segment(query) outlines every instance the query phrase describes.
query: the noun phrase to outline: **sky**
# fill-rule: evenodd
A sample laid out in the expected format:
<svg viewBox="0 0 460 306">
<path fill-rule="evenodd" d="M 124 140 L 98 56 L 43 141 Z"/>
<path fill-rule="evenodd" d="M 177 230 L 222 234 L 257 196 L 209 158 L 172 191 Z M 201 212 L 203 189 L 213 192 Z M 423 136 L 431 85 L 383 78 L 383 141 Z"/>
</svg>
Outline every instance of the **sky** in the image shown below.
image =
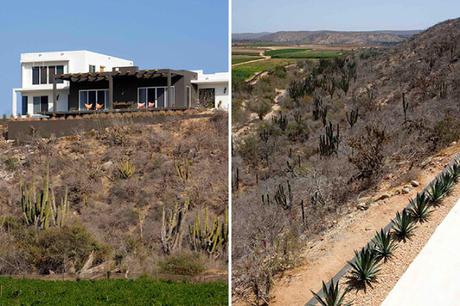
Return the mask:
<svg viewBox="0 0 460 306">
<path fill-rule="evenodd" d="M 9 114 L 11 110 L 12 88 L 20 88 L 20 54 L 28 52 L 88 50 L 133 60 L 135 65 L 145 68 L 202 69 L 207 73 L 228 71 L 228 0 L 169 0 L 165 1 L 145 0 L 80 0 L 76 1 L 48 0 L 13 0 L 2 2 L 0 12 L 0 61 L 2 69 L 0 76 L 0 114 Z M 18 98 L 18 109 L 20 109 L 20 98 Z"/>
<path fill-rule="evenodd" d="M 344 31 L 387 30 L 422 30 L 447 19 L 460 17 L 460 0 L 444 0 L 440 1 L 428 0 L 331 0 L 232 0 L 232 33 L 269 32 L 296 30 L 340 30 Z"/>
</svg>

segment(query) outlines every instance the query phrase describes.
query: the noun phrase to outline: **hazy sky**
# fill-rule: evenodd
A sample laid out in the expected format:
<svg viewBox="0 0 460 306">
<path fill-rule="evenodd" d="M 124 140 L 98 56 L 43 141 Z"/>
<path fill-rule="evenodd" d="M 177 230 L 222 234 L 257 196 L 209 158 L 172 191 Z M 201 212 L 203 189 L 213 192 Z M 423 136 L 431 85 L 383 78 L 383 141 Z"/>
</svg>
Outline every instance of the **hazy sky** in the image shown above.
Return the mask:
<svg viewBox="0 0 460 306">
<path fill-rule="evenodd" d="M 142 68 L 162 68 L 203 69 L 207 72 L 228 71 L 228 0 L 170 0 L 164 1 L 142 0 L 83 0 L 73 1 L 51 0 L 14 0 L 2 1 L 0 12 L 0 62 L 2 69 L 0 76 L 0 114 L 10 113 L 12 88 L 21 86 L 20 79 L 20 53 L 45 51 L 88 50 L 134 60 L 134 63 Z M 19 110 L 21 101 L 18 97 Z"/>
<path fill-rule="evenodd" d="M 233 0 L 232 5 L 233 16 L 232 21 L 232 33 L 255 32 L 272 32 L 285 30 L 406 30 L 425 29 L 430 26 L 446 19 L 460 17 L 460 0 L 430 0 L 385 0 L 379 1 L 369 0 L 253 0 Z"/>
</svg>

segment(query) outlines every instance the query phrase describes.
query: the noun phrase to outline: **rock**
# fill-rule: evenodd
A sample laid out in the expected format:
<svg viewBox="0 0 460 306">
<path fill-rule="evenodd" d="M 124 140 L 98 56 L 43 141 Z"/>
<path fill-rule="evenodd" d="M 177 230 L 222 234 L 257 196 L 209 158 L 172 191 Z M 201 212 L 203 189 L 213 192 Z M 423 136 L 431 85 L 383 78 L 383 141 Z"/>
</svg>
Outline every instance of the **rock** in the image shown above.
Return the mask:
<svg viewBox="0 0 460 306">
<path fill-rule="evenodd" d="M 363 211 L 368 209 L 369 208 L 369 204 L 366 202 L 361 202 L 357 204 L 357 209 L 361 210 Z"/>
<path fill-rule="evenodd" d="M 412 190 L 407 186 L 406 186 L 402 188 L 402 193 L 406 194 L 410 192 Z"/>
<path fill-rule="evenodd" d="M 391 195 L 388 193 L 384 193 L 382 194 L 376 198 L 377 201 L 386 199 L 390 197 Z"/>
<path fill-rule="evenodd" d="M 104 171 L 106 171 L 110 170 L 111 167 L 112 169 L 113 163 L 112 161 L 108 161 L 104 163 L 103 163 L 101 167 Z"/>
<path fill-rule="evenodd" d="M 6 141 L 8 144 L 11 144 L 15 142 L 15 140 L 10 139 Z"/>
<path fill-rule="evenodd" d="M 409 183 L 414 187 L 418 187 L 420 184 L 417 180 L 413 180 Z"/>
</svg>

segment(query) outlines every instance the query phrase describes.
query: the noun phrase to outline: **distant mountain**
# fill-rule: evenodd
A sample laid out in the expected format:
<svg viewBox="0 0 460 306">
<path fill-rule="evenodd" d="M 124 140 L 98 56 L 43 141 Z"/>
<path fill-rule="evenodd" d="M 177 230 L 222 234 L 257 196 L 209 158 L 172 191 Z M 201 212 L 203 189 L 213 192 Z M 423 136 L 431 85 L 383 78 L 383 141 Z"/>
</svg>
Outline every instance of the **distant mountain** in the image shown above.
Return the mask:
<svg viewBox="0 0 460 306">
<path fill-rule="evenodd" d="M 282 31 L 271 33 L 236 33 L 232 35 L 233 43 L 239 44 L 252 43 L 294 44 L 309 44 L 332 45 L 386 45 L 399 43 L 420 32 L 419 30 L 412 30 L 408 31 L 323 31 Z"/>
</svg>

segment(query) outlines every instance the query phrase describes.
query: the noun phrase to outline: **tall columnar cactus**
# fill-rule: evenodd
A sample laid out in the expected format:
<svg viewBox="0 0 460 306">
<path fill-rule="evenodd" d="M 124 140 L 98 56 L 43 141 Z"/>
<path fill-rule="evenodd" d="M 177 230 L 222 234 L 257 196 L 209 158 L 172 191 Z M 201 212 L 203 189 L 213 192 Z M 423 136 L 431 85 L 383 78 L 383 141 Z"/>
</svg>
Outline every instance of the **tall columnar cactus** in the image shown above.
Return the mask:
<svg viewBox="0 0 460 306">
<path fill-rule="evenodd" d="M 275 116 L 272 118 L 272 122 L 275 124 L 277 124 L 282 131 L 284 131 L 286 130 L 288 125 L 288 121 L 287 116 L 280 113 L 280 115 L 279 116 Z"/>
<path fill-rule="evenodd" d="M 335 153 L 336 154 L 338 154 L 338 150 L 340 139 L 340 133 L 339 124 L 336 125 L 336 133 L 334 133 L 334 130 L 331 122 L 329 122 L 329 124 L 326 128 L 325 135 L 321 135 L 320 138 L 319 151 L 320 149 L 320 155 L 325 156 L 330 156 Z"/>
<path fill-rule="evenodd" d="M 322 109 L 322 99 L 319 97 L 315 97 L 314 102 L 314 108 L 312 112 L 313 116 L 313 118 L 315 121 L 319 119 L 321 117 Z"/>
<path fill-rule="evenodd" d="M 69 210 L 69 203 L 67 197 L 67 189 L 59 207 L 56 204 L 54 192 L 50 186 L 49 173 L 49 168 L 48 166 L 43 182 L 42 188 L 37 192 L 34 182 L 30 185 L 21 184 L 21 207 L 26 225 L 33 225 L 38 229 L 46 229 L 52 226 L 57 226 L 61 227 L 65 224 Z"/>
<path fill-rule="evenodd" d="M 175 165 L 176 173 L 183 183 L 186 183 L 190 177 L 190 168 L 192 164 L 192 161 L 189 159 L 184 159 L 180 160 L 176 160 L 175 162 Z"/>
<path fill-rule="evenodd" d="M 161 239 L 162 248 L 164 253 L 168 255 L 173 251 L 181 247 L 182 239 L 182 227 L 185 218 L 188 211 L 189 205 L 189 201 L 185 201 L 180 206 L 177 202 L 174 207 L 174 208 L 166 212 L 165 208 L 163 208 L 162 216 Z"/>
<path fill-rule="evenodd" d="M 293 195 L 291 191 L 291 186 L 289 180 L 287 182 L 287 192 L 284 188 L 284 185 L 280 183 L 274 197 L 275 202 L 286 210 L 291 208 L 292 207 L 293 199 Z"/>
<path fill-rule="evenodd" d="M 404 123 L 408 122 L 407 121 L 407 112 L 409 105 L 410 104 L 406 101 L 405 97 L 405 93 L 402 93 L 402 102 L 404 117 Z"/>
<path fill-rule="evenodd" d="M 350 126 L 350 128 L 354 128 L 353 127 L 356 123 L 358 119 L 359 113 L 359 109 L 357 108 L 350 111 L 352 112 L 348 113 L 347 111 L 346 116 L 347 121 Z"/>
<path fill-rule="evenodd" d="M 189 226 L 189 231 L 190 243 L 193 250 L 206 252 L 209 256 L 218 257 L 222 255 L 226 248 L 228 240 L 228 214 L 226 213 L 223 221 L 217 215 L 212 222 L 209 216 L 207 207 L 204 213 L 204 224 L 203 224 L 199 213 L 197 213 L 193 222 Z"/>
</svg>

